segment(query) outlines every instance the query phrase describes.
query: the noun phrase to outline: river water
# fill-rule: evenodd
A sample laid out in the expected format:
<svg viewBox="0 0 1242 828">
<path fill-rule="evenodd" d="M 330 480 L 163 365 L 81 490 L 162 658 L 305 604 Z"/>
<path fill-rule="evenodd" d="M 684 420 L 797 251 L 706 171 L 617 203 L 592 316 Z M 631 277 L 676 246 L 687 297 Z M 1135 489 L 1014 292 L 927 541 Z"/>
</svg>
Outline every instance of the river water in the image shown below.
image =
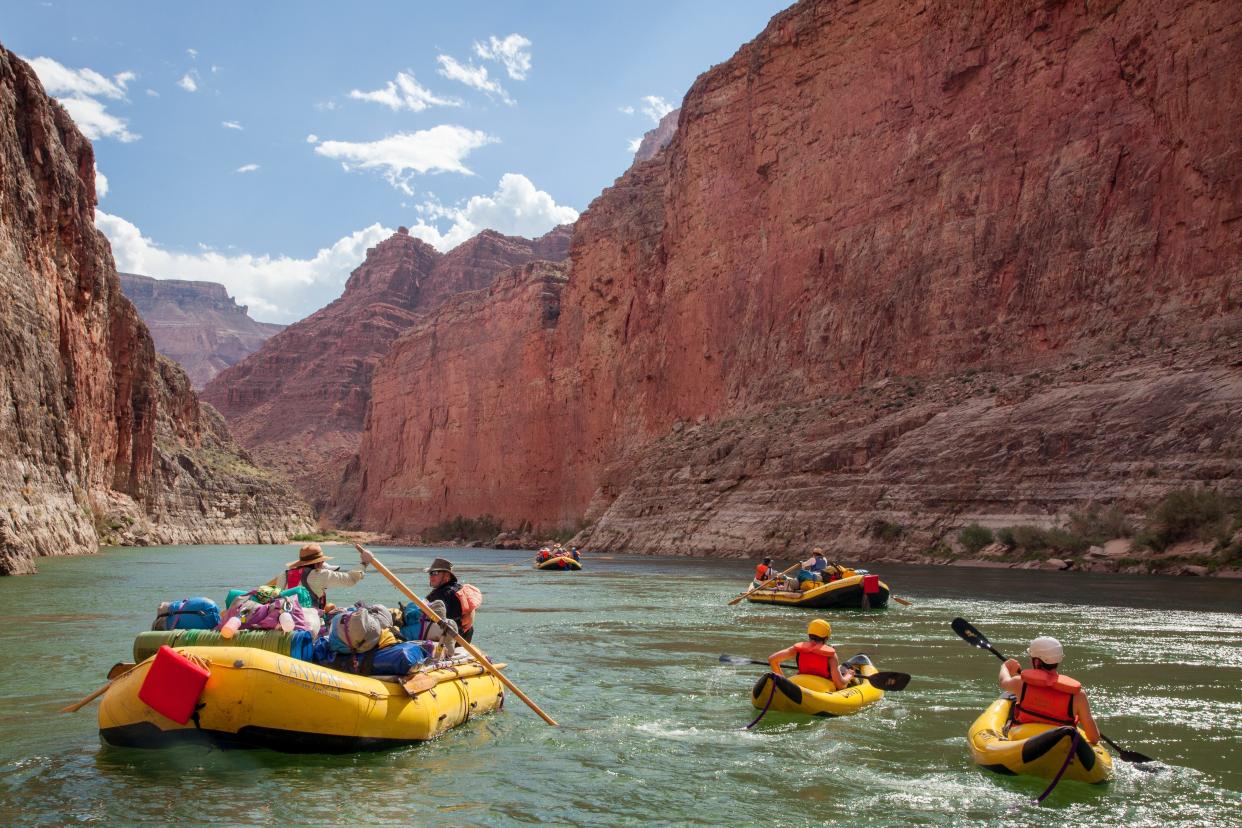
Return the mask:
<svg viewBox="0 0 1242 828">
<path fill-rule="evenodd" d="M 913 673 L 910 686 L 854 717 L 810 720 L 770 713 L 753 733 L 748 691 L 763 668 L 722 665 L 720 653 L 760 657 L 800 639 L 812 612 L 725 602 L 746 585 L 752 563 L 659 558 L 587 557 L 582 573 L 535 572 L 526 554 L 485 550 L 375 549 L 380 558 L 419 593 L 428 591 L 421 568 L 442 553 L 486 593 L 474 643 L 510 665 L 508 676 L 563 726 L 550 728 L 510 694 L 503 712 L 471 721 L 428 744 L 383 753 L 342 756 L 294 756 L 262 751 L 108 749 L 99 743 L 94 704 L 73 715 L 56 711 L 99 686 L 111 664 L 129 659 L 133 634 L 149 627 L 159 601 L 204 594 L 222 602 L 228 587 L 260 584 L 296 555 L 295 547 L 200 546 L 109 550 L 98 556 L 40 560 L 40 575 L 0 580 L 0 825 L 139 824 L 779 825 L 924 826 L 995 825 L 1242 825 L 1242 587 L 1230 581 L 887 565 L 880 575 L 914 606 L 827 613 L 840 653 L 868 652 L 880 669 Z M 1101 729 L 1120 744 L 1163 760 L 1154 773 L 1117 761 L 1115 780 L 1104 787 L 1064 782 L 1040 809 L 1024 805 L 1046 785 L 1040 780 L 994 776 L 972 765 L 964 736 L 972 720 L 996 695 L 997 659 L 958 640 L 948 622 L 957 615 L 971 619 L 1001 651 L 1017 655 L 1037 633 L 1058 636 L 1067 646 L 1066 672 L 1085 682 Z M 356 589 L 333 593 L 338 603 L 363 598 L 395 605 L 398 592 L 373 572 Z M 352 566 L 354 551 L 334 546 L 337 562 Z"/>
</svg>

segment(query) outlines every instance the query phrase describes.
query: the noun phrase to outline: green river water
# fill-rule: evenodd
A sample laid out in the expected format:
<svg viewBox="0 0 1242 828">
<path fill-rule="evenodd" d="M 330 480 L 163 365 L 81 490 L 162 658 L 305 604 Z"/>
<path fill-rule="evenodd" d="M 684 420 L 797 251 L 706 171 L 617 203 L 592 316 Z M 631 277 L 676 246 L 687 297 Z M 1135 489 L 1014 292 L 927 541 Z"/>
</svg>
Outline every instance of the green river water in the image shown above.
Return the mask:
<svg viewBox="0 0 1242 828">
<path fill-rule="evenodd" d="M 879 574 L 914 606 L 826 613 L 843 656 L 867 651 L 880 669 L 913 673 L 909 688 L 852 717 L 810 720 L 770 713 L 753 733 L 742 729 L 755 715 L 747 693 L 764 668 L 723 666 L 720 653 L 760 657 L 800 639 L 813 612 L 725 602 L 748 583 L 753 563 L 656 558 L 586 558 L 582 573 L 535 572 L 526 553 L 479 550 L 379 549 L 375 553 L 420 594 L 428 591 L 422 567 L 443 553 L 486 595 L 474 642 L 509 665 L 510 678 L 563 725 L 550 728 L 510 694 L 501 713 L 475 719 L 426 745 L 343 757 L 197 749 L 145 751 L 106 748 L 99 742 L 94 704 L 71 716 L 56 711 L 101 685 L 111 664 L 128 659 L 134 633 L 148 628 L 161 600 L 204 594 L 222 602 L 228 587 L 260 584 L 296 555 L 296 547 L 219 547 L 111 549 L 98 556 L 40 560 L 40 575 L 0 580 L 0 825 L 127 824 L 781 825 L 922 826 L 997 825 L 1242 825 L 1242 594 L 1236 581 L 886 565 Z M 1101 787 L 1064 782 L 1041 808 L 1023 806 L 1046 782 L 988 774 L 972 765 L 964 736 L 974 717 L 996 696 L 997 660 L 957 639 L 948 624 L 958 614 L 972 620 L 1000 650 L 1017 655 L 1037 633 L 1058 636 L 1067 646 L 1066 672 L 1085 682 L 1100 729 L 1122 745 L 1162 759 L 1156 773 L 1117 761 L 1114 781 Z M 398 593 L 375 572 L 354 589 L 332 594 L 340 604 L 363 598 L 395 605 Z M 333 546 L 338 564 L 355 565 L 353 550 Z"/>
</svg>

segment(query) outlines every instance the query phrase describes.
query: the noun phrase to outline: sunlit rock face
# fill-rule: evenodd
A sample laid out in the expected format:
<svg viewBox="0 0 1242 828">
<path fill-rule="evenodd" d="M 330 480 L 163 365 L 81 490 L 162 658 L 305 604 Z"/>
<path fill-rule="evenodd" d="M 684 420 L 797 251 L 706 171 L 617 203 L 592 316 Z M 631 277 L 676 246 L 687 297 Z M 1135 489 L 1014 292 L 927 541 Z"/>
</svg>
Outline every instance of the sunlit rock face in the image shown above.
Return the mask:
<svg viewBox="0 0 1242 828">
<path fill-rule="evenodd" d="M 568 246 L 568 228 L 558 228 L 536 240 L 505 236 L 489 229 L 443 255 L 401 227 L 393 236 L 368 250 L 365 261 L 351 274 L 341 298 L 269 339 L 259 350 L 210 381 L 202 395 L 222 412 L 240 441 L 260 459 L 285 473 L 319 510 L 326 506 L 336 491 L 345 467 L 357 452 L 364 418 L 371 395 L 372 372 L 395 340 L 419 318 L 461 292 L 486 288 L 501 271 L 538 258 L 564 259 Z"/>
<path fill-rule="evenodd" d="M 38 555 L 93 553 L 101 541 L 146 543 L 280 540 L 309 526 L 307 505 L 240 454 L 215 412 L 201 408 L 180 368 L 158 359 L 148 330 L 120 289 L 109 244 L 94 226 L 94 152 L 63 108 L 48 98 L 31 67 L 0 46 L 0 317 L 3 333 L 0 350 L 0 574 L 33 572 Z"/>
<path fill-rule="evenodd" d="M 592 521 L 586 540 L 635 551 L 736 555 L 798 548 L 811 539 L 863 542 L 872 514 L 921 528 L 898 543 L 921 547 L 972 514 L 1045 521 L 1095 497 L 1135 502 L 1186 483 L 1237 480 L 1237 455 L 1221 428 L 1237 433 L 1237 363 L 1226 338 L 1239 330 L 1242 260 L 1242 103 L 1233 68 L 1242 62 L 1242 8 L 1228 2 L 1008 3 L 964 11 L 958 3 L 802 2 L 775 17 L 761 35 L 699 78 L 684 99 L 676 131 L 662 152 L 635 164 L 574 225 L 567 282 L 558 292 L 555 321 L 540 324 L 543 287 L 498 291 L 425 320 L 403 337 L 378 371 L 369 432 L 353 476 L 360 492 L 353 513 L 365 528 L 410 531 L 454 516 L 492 512 L 508 525 L 567 526 Z M 1041 370 L 1056 381 L 1023 406 L 981 399 Z M 888 377 L 915 383 L 885 407 L 839 408 Z M 994 376 L 969 406 L 939 383 L 986 372 Z M 1165 459 L 1138 487 L 1129 463 L 1148 450 Z M 1059 409 L 1085 419 L 1053 429 L 1050 415 Z M 1186 418 L 1155 415 L 1169 404 L 1191 408 Z M 1188 432 L 1162 442 L 1152 427 Z"/>
</svg>

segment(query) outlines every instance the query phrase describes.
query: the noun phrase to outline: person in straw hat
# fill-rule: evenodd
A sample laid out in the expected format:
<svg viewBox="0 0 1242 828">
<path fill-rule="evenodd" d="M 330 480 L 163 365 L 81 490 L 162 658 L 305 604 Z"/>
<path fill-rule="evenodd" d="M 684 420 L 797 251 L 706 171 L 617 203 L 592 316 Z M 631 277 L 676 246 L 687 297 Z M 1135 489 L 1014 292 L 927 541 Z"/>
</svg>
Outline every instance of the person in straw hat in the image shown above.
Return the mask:
<svg viewBox="0 0 1242 828">
<path fill-rule="evenodd" d="M 322 612 L 327 608 L 326 587 L 346 587 L 354 585 L 361 581 L 365 574 L 366 567 L 375 560 L 369 551 L 359 548 L 361 568 L 347 572 L 326 568 L 326 562 L 333 559 L 325 554 L 319 544 L 311 543 L 302 547 L 299 552 L 299 558 L 286 565 L 283 590 L 303 585 L 312 596 L 315 607 Z"/>
</svg>

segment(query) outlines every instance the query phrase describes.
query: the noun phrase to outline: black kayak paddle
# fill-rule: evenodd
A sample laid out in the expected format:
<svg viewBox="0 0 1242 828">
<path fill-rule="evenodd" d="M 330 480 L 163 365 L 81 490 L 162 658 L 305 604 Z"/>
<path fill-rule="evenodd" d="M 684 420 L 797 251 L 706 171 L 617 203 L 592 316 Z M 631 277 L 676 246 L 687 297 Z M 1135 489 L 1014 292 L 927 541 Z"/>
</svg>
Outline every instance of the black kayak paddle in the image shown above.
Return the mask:
<svg viewBox="0 0 1242 828">
<path fill-rule="evenodd" d="M 971 645 L 990 652 L 1002 661 L 1008 661 L 1007 657 L 998 651 L 979 630 L 963 618 L 958 617 L 951 622 L 952 630 Z M 1156 761 L 1152 758 L 1136 751 L 1123 749 L 1101 732 L 1100 738 L 1116 750 L 1123 761 L 1138 764 Z"/>
<path fill-rule="evenodd" d="M 856 671 L 856 677 L 869 683 L 876 688 L 887 691 L 900 691 L 905 689 L 912 677 L 908 674 L 888 671 L 878 672 L 870 676 L 865 676 Z M 769 666 L 768 662 L 739 656 L 721 655 L 720 661 L 728 664 Z M 783 664 L 783 667 L 793 668 L 795 665 Z"/>
</svg>

